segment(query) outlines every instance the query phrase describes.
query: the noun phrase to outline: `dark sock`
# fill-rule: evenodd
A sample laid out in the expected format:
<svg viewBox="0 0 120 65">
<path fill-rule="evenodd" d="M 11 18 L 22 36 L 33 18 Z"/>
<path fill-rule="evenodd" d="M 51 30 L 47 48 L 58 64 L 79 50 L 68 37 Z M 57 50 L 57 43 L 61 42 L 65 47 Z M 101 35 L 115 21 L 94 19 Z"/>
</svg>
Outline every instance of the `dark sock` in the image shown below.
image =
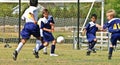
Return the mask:
<svg viewBox="0 0 120 65">
<path fill-rule="evenodd" d="M 42 44 L 39 48 L 39 50 L 43 49 L 45 46 Z"/>
<path fill-rule="evenodd" d="M 94 40 L 91 44 L 90 49 L 93 49 L 96 43 Z"/>
<path fill-rule="evenodd" d="M 51 54 L 54 54 L 55 49 L 55 45 L 51 45 Z"/>
<path fill-rule="evenodd" d="M 113 49 L 113 47 L 110 47 L 109 50 L 109 54 L 112 55 Z"/>
</svg>

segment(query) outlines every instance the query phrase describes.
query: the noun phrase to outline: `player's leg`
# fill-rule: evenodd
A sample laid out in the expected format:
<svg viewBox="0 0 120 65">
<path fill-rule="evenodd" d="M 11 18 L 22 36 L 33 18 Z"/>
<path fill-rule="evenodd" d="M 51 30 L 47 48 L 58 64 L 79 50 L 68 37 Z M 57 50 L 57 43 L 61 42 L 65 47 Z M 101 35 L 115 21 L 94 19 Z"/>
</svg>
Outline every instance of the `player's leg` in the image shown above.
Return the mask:
<svg viewBox="0 0 120 65">
<path fill-rule="evenodd" d="M 89 42 L 88 45 L 88 49 L 86 55 L 89 56 L 90 56 L 90 54 L 92 50 L 90 49 L 91 47 L 91 42 Z"/>
<path fill-rule="evenodd" d="M 43 54 L 47 54 L 47 47 L 44 47 L 43 50 Z"/>
<path fill-rule="evenodd" d="M 26 23 L 24 27 L 21 32 L 21 34 L 22 38 L 20 43 L 19 43 L 17 48 L 16 49 L 13 54 L 13 60 L 16 60 L 17 58 L 17 56 L 23 46 L 27 41 L 30 37 L 31 33 L 30 35 L 30 32 L 28 32 L 28 25 L 30 25 Z"/>
<path fill-rule="evenodd" d="M 89 42 L 88 51 L 87 52 L 87 56 L 90 56 L 90 54 L 93 50 L 97 40 L 96 38 L 94 39 L 92 40 L 94 41 Z"/>
<path fill-rule="evenodd" d="M 40 45 L 42 45 L 42 43 L 39 36 L 38 38 L 37 36 L 36 45 L 34 49 L 33 48 L 33 53 L 35 56 L 35 58 L 39 58 L 39 53 L 38 53 Z"/>
<path fill-rule="evenodd" d="M 50 57 L 51 56 L 57 56 L 59 55 L 55 54 L 56 42 L 54 39 L 52 42 L 51 49 Z"/>
<path fill-rule="evenodd" d="M 110 41 L 111 39 L 111 44 L 109 48 L 108 57 L 108 59 L 111 59 L 113 52 L 115 44 L 116 46 L 117 40 L 117 36 L 111 36 L 111 37 Z"/>
<path fill-rule="evenodd" d="M 23 46 L 26 42 L 27 40 L 26 39 L 22 39 L 20 43 L 19 42 L 18 46 L 13 53 L 13 60 L 16 60 L 17 58 L 18 53 L 19 53 Z"/>
</svg>

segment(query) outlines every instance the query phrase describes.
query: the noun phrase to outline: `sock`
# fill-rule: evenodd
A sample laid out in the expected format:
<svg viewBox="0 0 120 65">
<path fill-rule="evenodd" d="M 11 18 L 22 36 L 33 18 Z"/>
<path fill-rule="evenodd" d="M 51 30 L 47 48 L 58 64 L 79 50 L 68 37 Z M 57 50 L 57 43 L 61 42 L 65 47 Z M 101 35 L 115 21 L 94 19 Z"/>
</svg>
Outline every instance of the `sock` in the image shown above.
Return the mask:
<svg viewBox="0 0 120 65">
<path fill-rule="evenodd" d="M 55 49 L 55 45 L 51 45 L 51 54 L 54 54 Z"/>
<path fill-rule="evenodd" d="M 89 51 L 91 47 L 91 43 L 88 43 L 88 49 Z"/>
<path fill-rule="evenodd" d="M 45 47 L 42 43 L 42 45 L 40 45 L 39 50 L 43 49 Z"/>
<path fill-rule="evenodd" d="M 18 45 L 18 47 L 16 49 L 17 53 L 18 51 L 18 54 L 23 46 L 23 43 L 21 41 Z"/>
<path fill-rule="evenodd" d="M 94 47 L 96 43 L 94 40 L 91 44 L 90 49 L 92 50 Z"/>
<path fill-rule="evenodd" d="M 47 47 L 44 47 L 43 50 L 43 52 L 47 52 Z"/>
<path fill-rule="evenodd" d="M 40 40 L 36 40 L 36 46 L 35 49 L 37 53 L 41 44 L 42 44 Z"/>
<path fill-rule="evenodd" d="M 113 48 L 114 47 L 110 47 L 109 50 L 109 54 L 111 54 L 112 56 Z"/>
</svg>

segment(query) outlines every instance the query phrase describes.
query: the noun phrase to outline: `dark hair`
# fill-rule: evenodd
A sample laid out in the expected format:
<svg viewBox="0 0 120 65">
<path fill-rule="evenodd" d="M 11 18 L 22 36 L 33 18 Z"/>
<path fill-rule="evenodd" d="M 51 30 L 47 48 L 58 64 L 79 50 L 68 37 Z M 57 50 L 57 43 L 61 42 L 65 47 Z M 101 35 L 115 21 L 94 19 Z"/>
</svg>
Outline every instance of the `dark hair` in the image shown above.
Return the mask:
<svg viewBox="0 0 120 65">
<path fill-rule="evenodd" d="M 44 17 L 43 14 L 46 12 L 50 13 L 48 11 L 48 9 L 43 9 L 42 14 L 42 17 Z"/>
<path fill-rule="evenodd" d="M 97 19 L 97 15 L 96 14 L 92 14 L 91 16 L 92 17 L 90 18 L 95 17 L 95 19 Z"/>
<path fill-rule="evenodd" d="M 30 6 L 35 6 L 36 8 L 38 4 L 38 0 L 30 0 Z"/>
</svg>

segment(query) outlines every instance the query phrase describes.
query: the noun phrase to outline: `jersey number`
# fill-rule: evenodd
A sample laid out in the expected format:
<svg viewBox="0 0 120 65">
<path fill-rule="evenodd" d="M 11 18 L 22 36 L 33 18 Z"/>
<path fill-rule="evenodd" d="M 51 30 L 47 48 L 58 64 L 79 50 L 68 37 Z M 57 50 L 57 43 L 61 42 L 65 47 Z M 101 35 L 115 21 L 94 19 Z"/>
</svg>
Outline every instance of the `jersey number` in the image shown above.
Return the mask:
<svg viewBox="0 0 120 65">
<path fill-rule="evenodd" d="M 113 26 L 113 29 L 120 29 L 120 23 L 117 23 L 116 25 L 116 22 Z"/>
</svg>

